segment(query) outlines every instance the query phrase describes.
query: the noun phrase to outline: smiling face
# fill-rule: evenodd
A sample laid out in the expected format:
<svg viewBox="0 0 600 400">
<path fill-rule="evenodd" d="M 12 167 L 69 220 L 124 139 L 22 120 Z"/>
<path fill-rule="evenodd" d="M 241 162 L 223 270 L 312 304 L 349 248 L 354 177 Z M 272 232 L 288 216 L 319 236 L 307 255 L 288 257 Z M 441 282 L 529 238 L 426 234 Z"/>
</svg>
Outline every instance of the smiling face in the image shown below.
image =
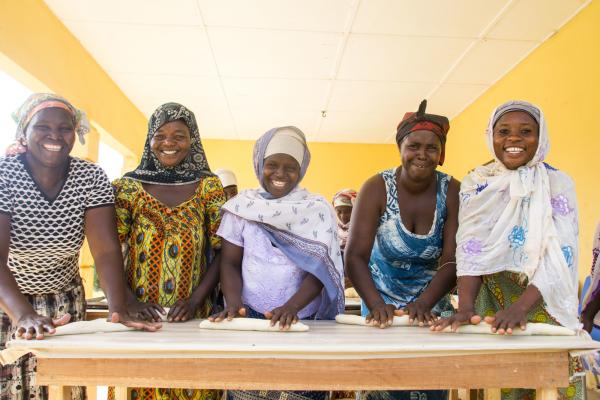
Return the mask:
<svg viewBox="0 0 600 400">
<path fill-rule="evenodd" d="M 62 166 L 67 162 L 69 154 L 74 146 L 75 138 L 75 128 L 72 116 L 66 110 L 59 108 L 47 108 L 41 110 L 33 116 L 25 131 L 27 150 L 26 156 L 28 160 L 34 163 L 53 168 Z"/>
<path fill-rule="evenodd" d="M 437 135 L 430 131 L 424 130 L 420 130 L 409 133 L 400 143 L 400 152 L 402 163 L 402 168 L 411 178 L 419 180 L 429 178 L 434 175 L 441 156 L 441 142 Z"/>
<path fill-rule="evenodd" d="M 177 166 L 186 158 L 190 151 L 191 145 L 191 137 L 189 128 L 184 122 L 177 120 L 163 124 L 154 134 L 150 143 L 152 151 L 158 160 L 164 167 L 171 168 Z"/>
<path fill-rule="evenodd" d="M 279 153 L 270 156 L 264 159 L 263 170 L 263 177 L 262 181 L 265 188 L 274 198 L 279 198 L 285 196 L 298 184 L 300 176 L 300 165 L 294 158 L 287 154 Z"/>
<path fill-rule="evenodd" d="M 528 113 L 521 111 L 511 111 L 501 116 L 496 123 L 493 129 L 493 147 L 496 156 L 506 168 L 513 170 L 527 164 L 534 156 L 537 150 L 539 142 L 539 126 L 533 117 Z"/>
</svg>

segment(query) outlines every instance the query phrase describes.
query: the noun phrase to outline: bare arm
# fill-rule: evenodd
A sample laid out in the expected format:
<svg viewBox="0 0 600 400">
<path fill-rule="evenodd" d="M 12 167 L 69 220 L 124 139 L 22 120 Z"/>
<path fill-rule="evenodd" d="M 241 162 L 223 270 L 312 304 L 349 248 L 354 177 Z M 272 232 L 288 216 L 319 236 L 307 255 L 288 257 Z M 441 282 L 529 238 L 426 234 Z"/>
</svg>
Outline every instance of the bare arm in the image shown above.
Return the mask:
<svg viewBox="0 0 600 400">
<path fill-rule="evenodd" d="M 242 276 L 241 267 L 244 248 L 236 245 L 222 238 L 221 247 L 220 272 L 220 277 L 221 289 L 226 301 L 226 306 L 225 310 L 210 317 L 209 320 L 219 322 L 226 318 L 229 320 L 239 315 L 245 317 L 245 311 L 241 296 L 242 294 Z"/>
<path fill-rule="evenodd" d="M 350 234 L 346 248 L 345 255 L 346 268 L 350 279 L 358 293 L 371 312 L 366 318 L 381 327 L 389 326 L 393 318 L 395 306 L 386 305 L 374 284 L 368 265 L 380 218 L 385 208 L 386 202 L 386 193 L 385 184 L 381 175 L 374 175 L 364 184 L 359 193 L 352 213 Z"/>
<path fill-rule="evenodd" d="M 7 264 L 9 251 L 10 241 L 11 219 L 9 215 L 0 212 L 0 308 L 5 311 L 16 326 L 16 336 L 22 336 L 27 339 L 43 339 L 45 333 L 55 333 L 55 326 L 62 325 L 68 322 L 70 318 L 68 314 L 56 320 L 46 317 L 38 315 L 26 298 L 21 292 L 15 279 Z"/>
<path fill-rule="evenodd" d="M 135 322 L 128 312 L 126 303 L 128 290 L 125 283 L 123 261 L 117 234 L 115 209 L 112 205 L 88 209 L 85 214 L 85 233 L 89 243 L 91 252 L 94 259 L 101 286 L 106 294 L 110 313 L 117 314 L 116 321 L 113 317 L 113 322 L 121 321 L 125 324 L 141 329 L 154 330 L 160 328 L 160 324 Z"/>
<path fill-rule="evenodd" d="M 456 314 L 448 318 L 443 318 L 436 321 L 432 327 L 433 330 L 440 331 L 450 325 L 453 331 L 456 331 L 461 324 L 477 324 L 481 321 L 481 317 L 475 314 L 475 302 L 480 289 L 481 288 L 482 280 L 480 276 L 462 276 L 458 278 L 457 282 L 459 298 L 459 306 Z"/>
<path fill-rule="evenodd" d="M 443 236 L 442 253 L 439 262 L 439 269 L 425 290 L 413 304 L 406 307 L 411 320 L 417 319 L 420 324 L 427 322 L 432 323 L 434 318 L 431 314 L 430 311 L 440 299 L 453 289 L 456 285 L 456 265 L 455 261 L 456 243 L 456 234 L 458 227 L 459 193 L 460 184 L 457 180 L 452 179 L 449 184 L 447 192 L 446 201 L 447 212 L 443 230 Z"/>
<path fill-rule="evenodd" d="M 36 313 L 25 297 L 21 293 L 14 277 L 7 264 L 10 242 L 11 219 L 9 215 L 4 214 L 0 214 L 0 306 L 8 315 L 12 321 L 19 321 L 24 315 Z"/>
</svg>

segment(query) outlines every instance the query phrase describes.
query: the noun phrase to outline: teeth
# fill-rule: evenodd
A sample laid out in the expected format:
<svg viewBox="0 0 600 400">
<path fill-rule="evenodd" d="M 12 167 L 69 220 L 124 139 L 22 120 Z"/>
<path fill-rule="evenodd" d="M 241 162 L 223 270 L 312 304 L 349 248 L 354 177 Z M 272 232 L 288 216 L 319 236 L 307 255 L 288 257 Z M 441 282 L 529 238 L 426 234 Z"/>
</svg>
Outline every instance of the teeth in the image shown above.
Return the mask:
<svg viewBox="0 0 600 400">
<path fill-rule="evenodd" d="M 172 155 L 178 152 L 174 150 L 168 151 L 164 150 L 161 152 L 167 155 Z"/>
<path fill-rule="evenodd" d="M 272 181 L 273 186 L 278 187 L 280 188 L 285 186 L 285 182 L 276 181 Z"/>
<path fill-rule="evenodd" d="M 516 153 L 520 153 L 524 151 L 524 149 L 519 147 L 510 147 L 505 149 L 506 152 L 516 154 Z"/>
<path fill-rule="evenodd" d="M 55 145 L 45 144 L 43 146 L 45 150 L 56 152 L 60 151 L 62 148 L 63 147 L 59 145 Z"/>
</svg>

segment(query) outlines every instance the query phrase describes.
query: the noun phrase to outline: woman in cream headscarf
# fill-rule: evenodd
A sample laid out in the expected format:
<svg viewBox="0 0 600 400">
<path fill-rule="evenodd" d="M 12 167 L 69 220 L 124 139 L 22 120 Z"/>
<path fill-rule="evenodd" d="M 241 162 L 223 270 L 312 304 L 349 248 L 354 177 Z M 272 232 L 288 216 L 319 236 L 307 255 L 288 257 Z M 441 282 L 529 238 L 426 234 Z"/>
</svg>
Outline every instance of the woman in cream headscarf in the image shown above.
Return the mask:
<svg viewBox="0 0 600 400">
<path fill-rule="evenodd" d="M 461 324 L 469 323 L 478 324 L 483 316 L 493 332 L 509 334 L 518 327 L 524 328 L 528 322 L 540 322 L 564 326 L 576 330 L 582 327 L 577 318 L 578 246 L 578 230 L 577 207 L 573 182 L 569 176 L 543 162 L 549 150 L 549 138 L 543 113 L 537 106 L 523 101 L 510 101 L 500 106 L 492 113 L 486 134 L 489 148 L 495 158 L 495 162 L 477 168 L 463 180 L 460 193 L 460 208 L 456 255 L 459 298 L 459 310 L 454 316 L 438 321 L 433 329 L 440 330 L 451 324 L 454 331 Z M 503 398 L 518 398 L 532 394 L 520 390 L 503 392 Z M 581 392 L 573 387 L 570 392 Z"/>
<path fill-rule="evenodd" d="M 271 129 L 257 141 L 254 148 L 254 168 L 261 187 L 243 191 L 223 206 L 223 216 L 218 232 L 222 239 L 221 284 L 227 305 L 224 311 L 210 318 L 215 321 L 241 316 L 271 320 L 273 325 L 279 322 L 280 329 L 287 329 L 300 319 L 333 319 L 335 315 L 344 311 L 342 257 L 335 234 L 336 222 L 333 210 L 326 199 L 298 187 L 309 165 L 310 156 L 304 135 L 296 126 Z M 301 391 L 276 393 L 228 391 L 228 398 L 250 400 L 256 399 L 323 400 L 328 392 Z"/>
</svg>

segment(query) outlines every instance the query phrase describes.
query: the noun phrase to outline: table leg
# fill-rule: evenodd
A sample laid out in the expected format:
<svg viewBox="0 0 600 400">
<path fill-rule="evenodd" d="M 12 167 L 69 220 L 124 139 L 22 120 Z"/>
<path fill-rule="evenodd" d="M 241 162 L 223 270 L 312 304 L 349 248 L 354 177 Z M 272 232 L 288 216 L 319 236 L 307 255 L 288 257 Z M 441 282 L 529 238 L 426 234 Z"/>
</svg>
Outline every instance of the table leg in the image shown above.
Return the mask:
<svg viewBox="0 0 600 400">
<path fill-rule="evenodd" d="M 97 400 L 97 386 L 88 386 L 86 387 L 87 399 L 90 400 Z"/>
<path fill-rule="evenodd" d="M 129 397 L 129 391 L 127 387 L 120 387 L 118 386 L 114 388 L 115 396 L 115 400 L 127 400 Z"/>
<path fill-rule="evenodd" d="M 489 388 L 484 390 L 484 400 L 501 400 L 501 389 L 499 388 Z"/>
<path fill-rule="evenodd" d="M 536 390 L 536 400 L 557 400 L 558 398 L 558 392 L 557 388 L 539 388 L 537 389 Z"/>
<path fill-rule="evenodd" d="M 48 387 L 48 392 L 49 400 L 71 400 L 71 386 L 63 386 L 51 385 L 49 386 Z"/>
</svg>

